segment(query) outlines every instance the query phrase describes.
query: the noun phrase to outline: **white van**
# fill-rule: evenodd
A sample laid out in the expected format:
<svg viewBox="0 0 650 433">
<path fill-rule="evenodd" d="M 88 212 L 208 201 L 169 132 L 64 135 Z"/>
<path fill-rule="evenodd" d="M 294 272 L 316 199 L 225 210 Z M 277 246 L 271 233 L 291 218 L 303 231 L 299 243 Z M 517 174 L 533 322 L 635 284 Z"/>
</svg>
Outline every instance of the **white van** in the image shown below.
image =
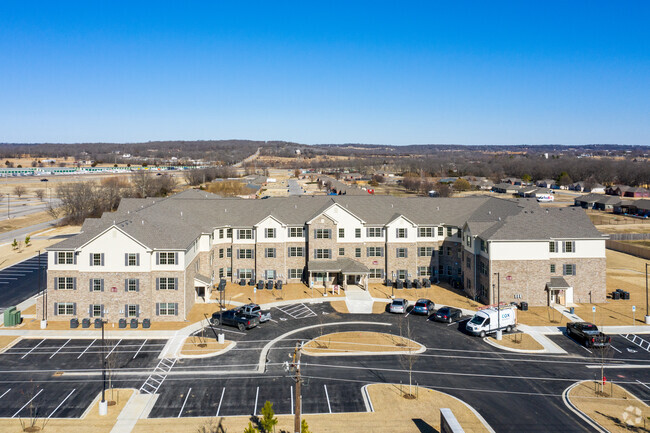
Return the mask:
<svg viewBox="0 0 650 433">
<path fill-rule="evenodd" d="M 495 307 L 487 308 L 477 312 L 472 319 L 469 320 L 466 325 L 466 330 L 472 334 L 483 337 L 487 334 L 494 333 L 499 329 L 509 332 L 516 327 L 516 307 L 512 306 L 501 306 L 500 311 Z"/>
</svg>

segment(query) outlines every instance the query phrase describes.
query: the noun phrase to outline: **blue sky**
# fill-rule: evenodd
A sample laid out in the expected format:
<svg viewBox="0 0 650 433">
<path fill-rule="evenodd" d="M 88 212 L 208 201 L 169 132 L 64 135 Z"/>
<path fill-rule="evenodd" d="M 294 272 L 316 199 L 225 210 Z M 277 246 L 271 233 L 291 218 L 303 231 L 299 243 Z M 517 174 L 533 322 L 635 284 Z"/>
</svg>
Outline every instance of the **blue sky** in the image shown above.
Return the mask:
<svg viewBox="0 0 650 433">
<path fill-rule="evenodd" d="M 296 141 L 301 143 L 470 144 L 575 144 L 598 143 L 650 144 L 650 3 L 646 1 L 476 2 L 234 2 L 8 1 L 0 2 L 0 142 L 143 141 L 173 139 L 247 139 Z"/>
</svg>

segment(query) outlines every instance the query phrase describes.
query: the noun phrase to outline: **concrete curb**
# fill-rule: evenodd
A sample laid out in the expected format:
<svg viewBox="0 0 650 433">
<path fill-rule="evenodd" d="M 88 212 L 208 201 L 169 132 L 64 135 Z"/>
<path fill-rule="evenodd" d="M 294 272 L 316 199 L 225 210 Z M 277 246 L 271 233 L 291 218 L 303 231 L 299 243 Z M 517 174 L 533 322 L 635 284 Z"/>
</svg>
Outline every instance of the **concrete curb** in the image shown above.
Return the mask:
<svg viewBox="0 0 650 433">
<path fill-rule="evenodd" d="M 610 433 L 609 431 L 603 428 L 595 422 L 592 418 L 588 416 L 574 405 L 571 401 L 569 397 L 569 392 L 578 385 L 588 381 L 580 381 L 573 384 L 564 390 L 562 394 L 562 398 L 565 406 L 593 428 L 600 433 Z"/>
<path fill-rule="evenodd" d="M 527 353 L 531 354 L 544 353 L 548 353 L 548 352 L 545 348 L 538 350 L 529 350 L 512 348 L 500 345 L 491 341 L 489 336 L 483 337 L 483 341 L 492 346 L 501 350 L 503 350 L 518 353 Z"/>
<path fill-rule="evenodd" d="M 408 351 L 397 351 L 375 352 L 358 351 L 356 352 L 346 352 L 320 353 L 309 353 L 309 349 L 302 349 L 302 354 L 309 356 L 317 357 L 340 356 L 371 356 L 394 355 L 411 355 L 424 353 L 427 349 L 426 346 L 423 345 L 414 340 L 403 337 L 400 337 L 413 343 L 420 347 L 416 350 Z M 354 332 L 358 332 L 356 331 L 344 331 L 339 333 Z"/>
</svg>

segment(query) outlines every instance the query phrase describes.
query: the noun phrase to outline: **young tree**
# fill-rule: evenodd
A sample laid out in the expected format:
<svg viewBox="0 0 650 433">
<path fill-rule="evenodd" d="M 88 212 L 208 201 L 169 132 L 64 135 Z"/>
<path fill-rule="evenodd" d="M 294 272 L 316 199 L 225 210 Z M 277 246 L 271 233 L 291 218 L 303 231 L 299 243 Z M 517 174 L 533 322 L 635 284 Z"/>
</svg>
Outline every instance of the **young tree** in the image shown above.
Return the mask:
<svg viewBox="0 0 650 433">
<path fill-rule="evenodd" d="M 45 190 L 41 189 L 37 189 L 39 190 L 34 191 L 34 195 L 42 202 L 45 195 Z"/>
<path fill-rule="evenodd" d="M 262 432 L 267 433 L 275 432 L 275 428 L 278 422 L 273 409 L 273 404 L 267 400 L 261 410 L 262 415 L 262 419 L 260 421 L 260 425 L 262 429 Z"/>
<path fill-rule="evenodd" d="M 530 183 L 532 180 L 532 179 L 531 175 L 527 174 L 524 174 L 522 177 L 522 181 L 526 183 Z"/>
<path fill-rule="evenodd" d="M 301 422 L 301 433 L 311 433 L 311 431 L 310 431 L 307 423 L 305 419 L 302 419 Z"/>
<path fill-rule="evenodd" d="M 414 350 L 415 348 L 412 343 L 412 331 L 410 327 L 410 323 L 407 319 L 406 324 L 406 335 L 403 337 L 408 339 L 407 344 L 407 350 L 400 357 L 400 362 L 404 368 L 408 370 L 409 378 L 409 393 L 404 396 L 405 398 L 410 399 L 414 399 L 415 395 L 412 391 L 412 374 L 413 368 L 417 359 L 418 355 Z"/>
<path fill-rule="evenodd" d="M 31 239 L 29 235 L 28 234 L 25 238 L 24 242 L 26 247 L 29 246 L 30 246 L 30 239 Z"/>
<path fill-rule="evenodd" d="M 24 195 L 26 190 L 25 189 L 23 186 L 17 185 L 13 190 L 14 195 L 15 195 L 19 198 L 21 198 L 23 194 Z"/>
<path fill-rule="evenodd" d="M 244 433 L 259 433 L 259 430 L 253 426 L 251 422 L 249 422 L 248 426 L 245 428 Z"/>
</svg>

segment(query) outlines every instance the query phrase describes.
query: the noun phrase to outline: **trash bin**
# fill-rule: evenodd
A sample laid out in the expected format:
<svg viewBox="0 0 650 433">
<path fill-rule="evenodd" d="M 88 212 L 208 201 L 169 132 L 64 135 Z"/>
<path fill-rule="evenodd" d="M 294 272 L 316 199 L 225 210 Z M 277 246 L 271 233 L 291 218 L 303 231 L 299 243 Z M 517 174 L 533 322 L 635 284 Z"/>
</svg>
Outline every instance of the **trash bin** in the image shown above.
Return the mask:
<svg viewBox="0 0 650 433">
<path fill-rule="evenodd" d="M 620 300 L 621 296 L 621 294 L 618 290 L 613 292 L 612 293 L 612 299 L 616 300 Z"/>
<path fill-rule="evenodd" d="M 11 326 L 15 326 L 16 324 L 15 322 L 14 324 L 15 318 L 13 313 L 16 309 L 15 305 L 14 307 L 10 307 L 6 310 L 4 312 L 3 322 L 5 327 Z"/>
<path fill-rule="evenodd" d="M 627 300 L 631 299 L 630 298 L 630 293 L 628 291 L 624 291 L 622 295 L 622 299 Z"/>
<path fill-rule="evenodd" d="M 524 311 L 528 311 L 528 303 L 526 302 L 521 302 L 520 307 L 521 310 Z"/>
<path fill-rule="evenodd" d="M 575 309 L 574 307 L 570 307 L 569 310 L 570 314 L 573 314 L 571 315 L 575 314 Z"/>
</svg>

